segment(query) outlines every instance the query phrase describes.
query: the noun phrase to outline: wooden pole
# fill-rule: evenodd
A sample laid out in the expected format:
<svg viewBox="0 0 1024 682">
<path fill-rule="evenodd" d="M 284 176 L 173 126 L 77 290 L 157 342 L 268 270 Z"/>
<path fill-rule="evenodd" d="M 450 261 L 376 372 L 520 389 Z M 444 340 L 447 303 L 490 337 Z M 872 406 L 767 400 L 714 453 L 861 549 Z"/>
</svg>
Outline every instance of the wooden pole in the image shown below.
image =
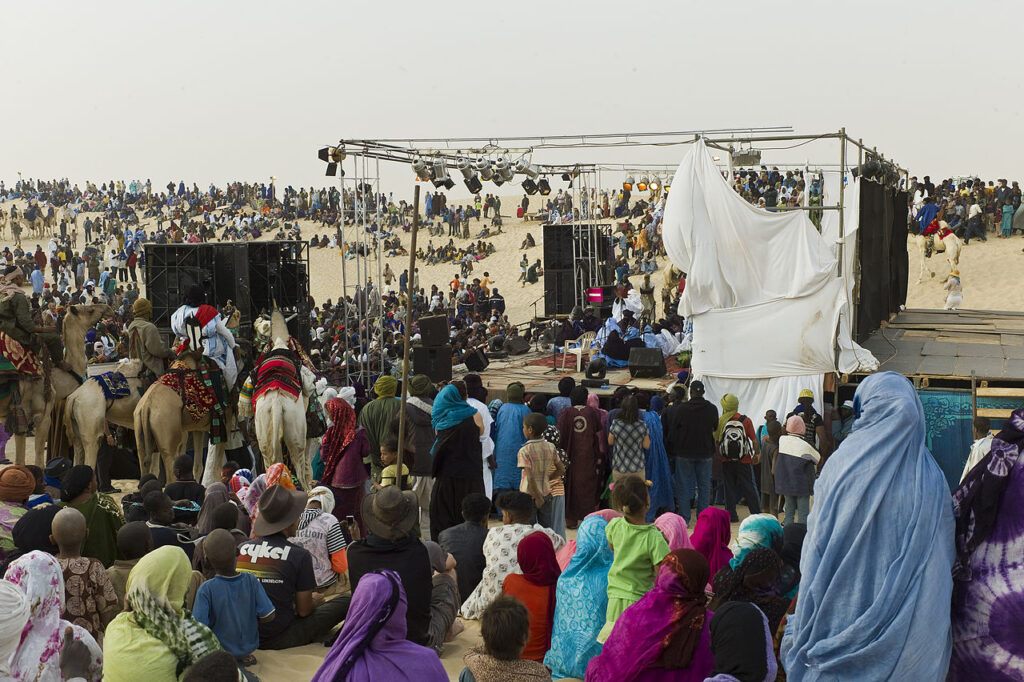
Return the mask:
<svg viewBox="0 0 1024 682">
<path fill-rule="evenodd" d="M 413 325 L 412 310 L 413 287 L 416 258 L 417 235 L 419 222 L 420 186 L 416 185 L 414 191 L 414 212 L 409 253 L 409 274 L 407 282 L 406 305 L 406 312 L 404 328 L 403 358 L 401 384 L 401 401 L 398 442 L 396 481 L 401 490 L 403 458 L 405 449 L 406 417 L 406 408 L 408 392 L 409 362 L 410 345 Z"/>
</svg>

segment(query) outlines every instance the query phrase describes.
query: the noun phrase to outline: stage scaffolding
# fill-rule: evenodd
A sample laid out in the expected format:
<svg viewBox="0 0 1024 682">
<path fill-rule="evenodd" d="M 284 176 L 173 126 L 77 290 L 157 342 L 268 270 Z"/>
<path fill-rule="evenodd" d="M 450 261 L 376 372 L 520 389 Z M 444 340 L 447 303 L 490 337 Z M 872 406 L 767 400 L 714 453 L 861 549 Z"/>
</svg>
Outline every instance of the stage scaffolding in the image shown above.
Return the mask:
<svg viewBox="0 0 1024 682">
<path fill-rule="evenodd" d="M 909 172 L 875 149 L 848 135 L 845 128 L 820 134 L 794 134 L 789 126 L 704 129 L 668 132 L 640 132 L 582 135 L 553 135 L 506 137 L 342 139 L 328 149 L 344 152 L 353 171 L 340 178 L 344 196 L 346 185 L 369 183 L 379 195 L 379 161 L 385 161 L 410 165 L 423 160 L 430 164 L 443 160 L 452 180 L 459 180 L 458 163 L 466 159 L 508 159 L 527 158 L 543 177 L 569 177 L 574 210 L 569 224 L 577 231 L 590 222 L 602 191 L 602 174 L 610 172 L 647 172 L 664 180 L 671 177 L 676 164 L 598 162 L 534 163 L 534 155 L 549 150 L 580 150 L 671 147 L 689 145 L 702 138 L 708 147 L 727 154 L 726 171 L 731 182 L 733 171 L 742 168 L 772 168 L 840 173 L 841 179 L 835 203 L 814 206 L 782 207 L 778 210 L 839 211 L 838 276 L 842 276 L 845 192 L 848 174 L 870 161 L 880 162 L 895 170 L 899 182 L 905 182 Z M 732 156 L 751 151 L 784 151 L 819 142 L 833 144 L 839 163 L 782 163 L 732 164 Z M 376 273 L 377 286 L 381 282 L 382 250 L 378 248 L 375 254 L 363 253 L 355 258 L 355 279 L 362 282 L 371 273 Z M 354 212 L 353 224 L 357 233 L 355 243 L 366 244 L 366 227 L 374 223 L 366 210 Z M 575 286 L 577 299 L 581 301 L 586 285 L 597 286 L 596 282 L 577 276 Z M 369 377 L 370 361 L 359 360 L 359 377 Z M 348 265 L 342 266 L 342 280 L 347 292 Z M 854 301 L 859 297 L 859 271 L 855 276 Z M 600 278 L 600 267 L 595 263 L 590 272 Z M 359 315 L 373 312 L 356 306 Z M 370 333 L 368 323 L 360 331 Z M 380 361 L 383 367 L 383 351 L 379 349 Z M 415 279 L 410 272 L 410 290 Z M 856 151 L 856 165 L 851 156 Z M 380 324 L 379 314 L 373 324 Z"/>
</svg>

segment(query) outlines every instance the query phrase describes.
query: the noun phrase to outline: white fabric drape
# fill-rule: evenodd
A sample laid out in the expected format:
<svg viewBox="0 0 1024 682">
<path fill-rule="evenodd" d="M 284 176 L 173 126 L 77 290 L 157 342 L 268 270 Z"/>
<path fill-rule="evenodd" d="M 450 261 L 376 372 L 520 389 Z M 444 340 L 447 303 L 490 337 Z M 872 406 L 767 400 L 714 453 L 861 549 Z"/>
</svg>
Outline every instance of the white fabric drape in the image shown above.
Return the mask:
<svg viewBox="0 0 1024 682">
<path fill-rule="evenodd" d="M 820 400 L 824 373 L 836 371 L 836 330 L 841 326 L 841 314 L 853 292 L 838 275 L 835 248 L 815 228 L 805 211 L 769 212 L 754 207 L 736 194 L 715 166 L 702 140 L 698 140 L 678 167 L 666 206 L 662 235 L 670 261 L 687 275 L 687 282 L 678 311 L 693 323 L 692 374 L 704 380 L 709 400 L 731 392 L 740 399 L 740 409 L 759 424 L 766 409 L 787 410 L 795 406 L 799 391 L 810 388 Z M 839 347 L 852 349 L 848 321 Z M 847 208 L 846 225 L 859 206 Z M 846 264 L 848 249 L 844 249 L 844 275 L 850 271 Z"/>
</svg>

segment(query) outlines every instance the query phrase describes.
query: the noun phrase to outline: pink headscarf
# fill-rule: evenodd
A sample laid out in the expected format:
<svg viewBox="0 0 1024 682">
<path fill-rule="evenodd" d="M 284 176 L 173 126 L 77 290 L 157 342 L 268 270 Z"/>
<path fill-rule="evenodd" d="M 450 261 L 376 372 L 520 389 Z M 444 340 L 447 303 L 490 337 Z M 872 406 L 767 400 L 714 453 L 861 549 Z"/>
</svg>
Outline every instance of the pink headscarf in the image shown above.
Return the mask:
<svg viewBox="0 0 1024 682">
<path fill-rule="evenodd" d="M 708 561 L 712 578 L 723 566 L 727 566 L 734 555 L 728 546 L 731 538 L 731 529 L 729 513 L 723 509 L 708 507 L 699 514 L 695 528 L 691 538 L 693 548 L 703 554 Z"/>
<path fill-rule="evenodd" d="M 686 521 L 680 516 L 674 513 L 666 512 L 661 515 L 654 521 L 654 525 L 660 530 L 665 537 L 671 551 L 682 549 L 694 549 L 688 533 Z"/>
<path fill-rule="evenodd" d="M 806 426 L 803 418 L 797 415 L 793 415 L 787 419 L 785 426 L 786 433 L 792 435 L 798 435 L 803 436 L 806 432 Z"/>
<path fill-rule="evenodd" d="M 575 554 L 577 547 L 576 539 L 569 539 L 561 549 L 556 552 L 556 559 L 561 570 L 564 571 Z M 621 513 L 612 509 L 603 509 L 589 514 L 585 518 L 593 516 L 599 516 L 609 523 L 612 519 L 623 516 Z"/>
</svg>

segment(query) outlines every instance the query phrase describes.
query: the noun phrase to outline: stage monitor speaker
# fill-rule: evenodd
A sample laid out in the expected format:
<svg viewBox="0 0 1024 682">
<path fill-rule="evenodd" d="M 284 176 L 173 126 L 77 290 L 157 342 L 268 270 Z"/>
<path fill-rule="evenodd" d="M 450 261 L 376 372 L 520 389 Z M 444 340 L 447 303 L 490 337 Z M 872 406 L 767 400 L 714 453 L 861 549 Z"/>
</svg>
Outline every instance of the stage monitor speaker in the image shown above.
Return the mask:
<svg viewBox="0 0 1024 682">
<path fill-rule="evenodd" d="M 562 269 L 560 270 L 546 270 L 544 277 L 544 287 L 545 317 L 552 317 L 556 315 L 568 315 L 576 304 L 575 295 L 575 281 L 573 269 Z"/>
<path fill-rule="evenodd" d="M 434 315 L 419 318 L 418 322 L 418 326 L 421 337 L 421 343 L 427 347 L 436 347 L 449 343 L 450 335 L 448 320 L 446 315 Z"/>
<path fill-rule="evenodd" d="M 509 353 L 511 355 L 519 355 L 527 353 L 530 348 L 530 343 L 524 337 L 518 336 L 513 336 L 508 339 Z"/>
<path fill-rule="evenodd" d="M 434 384 L 452 380 L 452 345 L 443 345 L 436 347 L 414 346 L 412 350 L 413 374 L 426 374 Z"/>
<path fill-rule="evenodd" d="M 607 379 L 585 379 L 587 378 L 581 380 L 581 385 L 588 388 L 599 388 L 608 384 Z"/>
<path fill-rule="evenodd" d="M 661 349 L 655 348 L 635 348 L 630 349 L 628 368 L 631 377 L 638 378 L 660 378 L 666 374 L 666 367 Z"/>
<path fill-rule="evenodd" d="M 566 269 L 571 270 L 574 266 L 574 253 L 573 230 L 572 225 L 547 224 L 543 225 L 543 255 L 545 272 L 552 270 Z"/>
<path fill-rule="evenodd" d="M 464 357 L 464 361 L 468 371 L 473 373 L 483 371 L 489 364 L 489 360 L 483 350 L 478 348 L 468 352 Z"/>
</svg>

